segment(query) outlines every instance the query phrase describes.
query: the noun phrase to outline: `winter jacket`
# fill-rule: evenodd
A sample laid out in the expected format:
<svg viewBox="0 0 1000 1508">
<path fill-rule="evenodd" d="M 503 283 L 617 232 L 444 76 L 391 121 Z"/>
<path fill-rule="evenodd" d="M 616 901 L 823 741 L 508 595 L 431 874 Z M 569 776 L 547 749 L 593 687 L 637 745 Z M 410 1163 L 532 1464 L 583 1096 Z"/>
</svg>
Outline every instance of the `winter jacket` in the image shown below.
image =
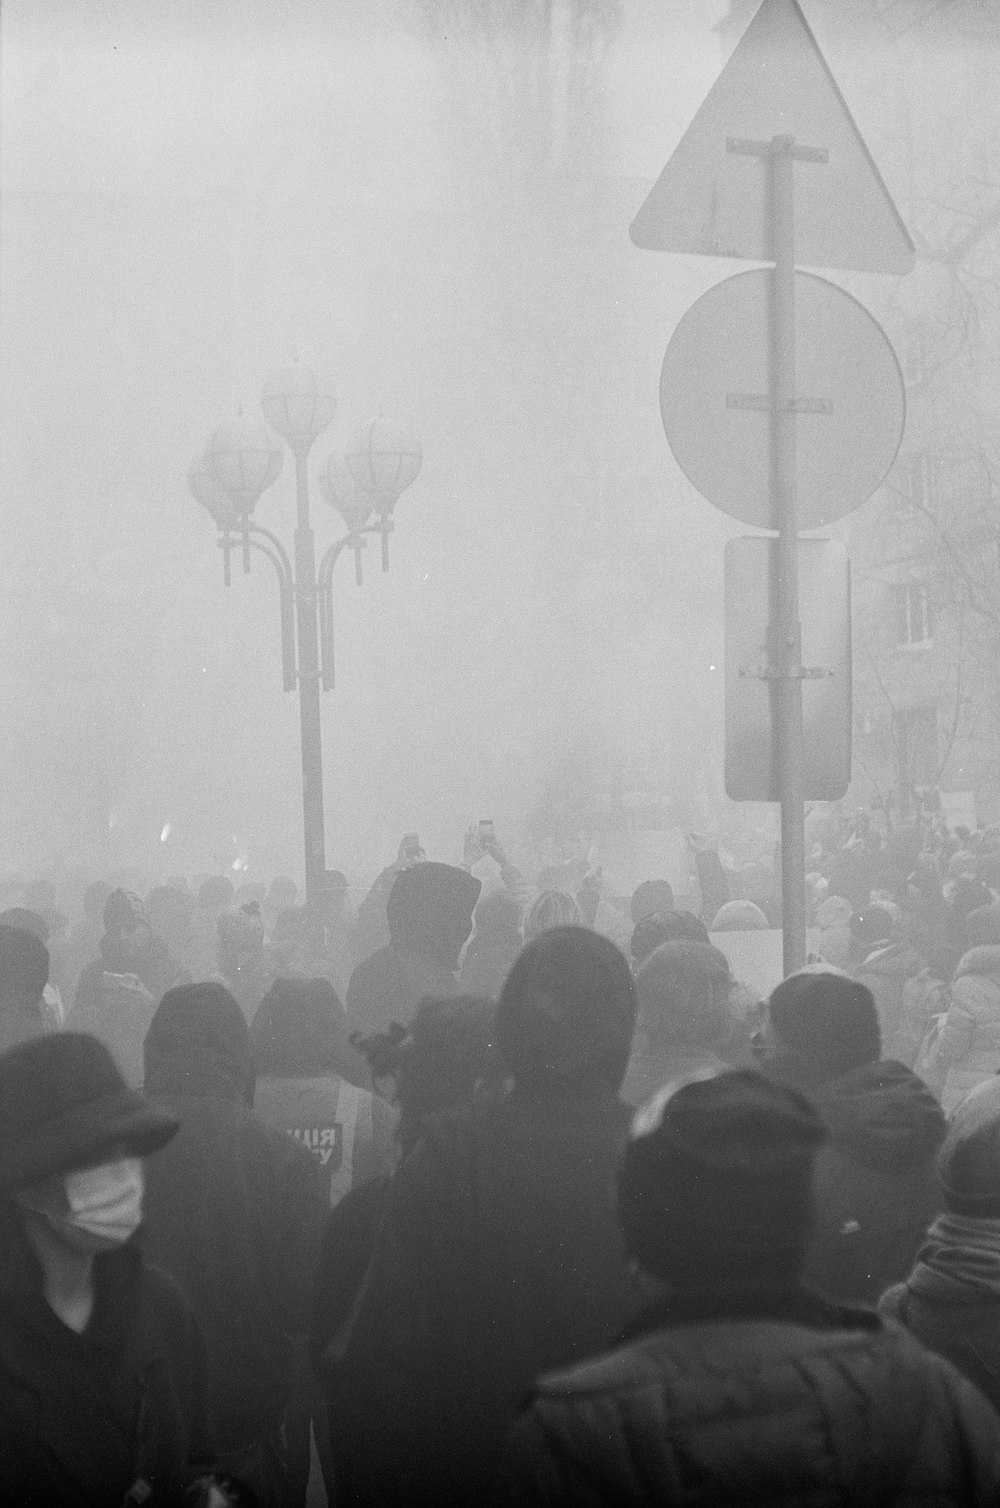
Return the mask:
<svg viewBox="0 0 1000 1508">
<path fill-rule="evenodd" d="M 884 1326 L 872 1312 L 836 1308 L 803 1294 L 765 1304 L 673 1302 L 652 1307 L 620 1348 L 570 1371 L 541 1379 L 507 1446 L 496 1502 L 503 1508 L 636 1508 L 661 1504 L 762 1505 L 852 1505 L 891 1508 L 992 1504 L 1000 1491 L 1000 1421 L 990 1406 L 947 1362 L 925 1351 L 895 1326 Z"/>
<path fill-rule="evenodd" d="M 40 1004 L 33 1006 L 20 1006 L 15 1009 L 0 1009 L 0 1053 L 20 1043 L 45 1034 L 54 1029 L 48 1016 Z"/>
<path fill-rule="evenodd" d="M 881 1314 L 905 1326 L 921 1343 L 950 1360 L 1000 1410 L 1000 1219 L 972 1219 L 946 1213 L 933 1223 L 907 1280 L 888 1289 L 878 1304 Z"/>
<path fill-rule="evenodd" d="M 371 1178 L 389 1175 L 394 1162 L 394 1134 L 397 1115 L 385 1100 L 332 1074 L 298 1075 L 264 1075 L 256 1081 L 254 1111 L 267 1123 L 289 1134 L 312 1154 L 320 1170 L 329 1205 L 334 1206 L 353 1187 Z"/>
<path fill-rule="evenodd" d="M 438 863 L 421 863 L 398 873 L 388 899 L 387 914 L 390 942 L 354 969 L 345 1005 L 351 1030 L 366 1033 L 385 1030 L 392 1021 L 407 1023 L 424 996 L 450 996 L 460 993 L 457 972 L 461 950 L 472 931 L 472 914 L 482 885 L 463 869 Z"/>
<path fill-rule="evenodd" d="M 135 1485 L 135 1500 L 154 1508 L 179 1508 L 184 1483 L 210 1466 L 213 1453 L 206 1425 L 205 1360 L 201 1339 L 187 1303 L 171 1278 L 143 1260 L 141 1235 L 124 1248 L 95 1258 L 95 1311 L 84 1333 L 77 1334 L 59 1320 L 41 1294 L 40 1269 L 25 1248 L 12 1250 L 13 1234 L 7 1233 L 0 1307 L 0 1453 L 3 1502 L 13 1505 L 49 1504 L 56 1508 L 92 1508 L 123 1503 L 127 1491 Z"/>
<path fill-rule="evenodd" d="M 220 991 L 236 1018 L 234 1023 L 207 998 L 196 1018 L 165 1019 L 171 996 L 158 1013 L 146 1045 L 146 1093 L 180 1120 L 180 1132 L 147 1167 L 145 1208 L 149 1255 L 177 1279 L 190 1301 L 204 1333 L 209 1366 L 209 1404 L 220 1450 L 231 1453 L 251 1445 L 279 1429 L 292 1380 L 295 1356 L 308 1332 L 312 1285 L 322 1224 L 329 1202 L 318 1162 L 289 1136 L 267 1124 L 248 1106 L 253 1080 L 248 1035 L 238 1005 L 216 985 L 192 986 L 192 991 Z"/>
<path fill-rule="evenodd" d="M 898 1049 L 904 1036 L 904 991 L 906 982 L 920 972 L 922 960 L 910 943 L 903 941 L 878 945 L 865 959 L 860 968 L 856 970 L 855 977 L 870 990 L 874 998 L 878 1014 L 883 1056 L 898 1061 Z"/>
<path fill-rule="evenodd" d="M 634 1307 L 627 1261 L 614 1206 L 614 1174 L 631 1114 L 614 1096 L 534 1098 L 515 1090 L 506 1100 L 473 1105 L 433 1123 L 394 1178 L 374 1257 L 351 1322 L 327 1350 L 324 1370 L 331 1423 L 339 1419 L 339 1456 L 352 1487 L 346 1501 L 381 1505 L 480 1502 L 523 1390 L 540 1371 L 585 1357 L 618 1331 Z"/>
<path fill-rule="evenodd" d="M 816 1157 L 814 1176 L 816 1219 L 805 1274 L 809 1285 L 833 1300 L 874 1304 L 886 1287 L 906 1276 L 928 1226 L 941 1207 L 941 1187 L 934 1159 L 946 1130 L 941 1106 L 923 1082 L 902 1064 L 881 1060 L 825 1081 L 792 1053 L 782 1053 L 762 1062 L 761 1069 L 811 1096 L 827 1127 L 829 1140 Z"/>
<path fill-rule="evenodd" d="M 951 1003 L 937 1043 L 930 1071 L 930 1080 L 934 1087 L 940 1087 L 944 1109 L 949 1113 L 971 1089 L 1000 1070 L 1000 945 L 975 946 L 960 958 L 951 987 Z"/>
</svg>

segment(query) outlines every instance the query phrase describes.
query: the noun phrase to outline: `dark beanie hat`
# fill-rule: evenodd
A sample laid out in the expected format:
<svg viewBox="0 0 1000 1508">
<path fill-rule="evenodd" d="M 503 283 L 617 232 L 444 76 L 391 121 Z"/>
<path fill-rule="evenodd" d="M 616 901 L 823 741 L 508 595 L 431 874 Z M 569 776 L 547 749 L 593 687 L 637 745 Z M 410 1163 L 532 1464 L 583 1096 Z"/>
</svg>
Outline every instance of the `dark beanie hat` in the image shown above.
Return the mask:
<svg viewBox="0 0 1000 1508">
<path fill-rule="evenodd" d="M 642 881 L 633 893 L 630 904 L 630 912 L 633 925 L 649 915 L 665 915 L 675 910 L 674 894 L 670 882 L 664 879 Z"/>
<path fill-rule="evenodd" d="M 806 968 L 786 978 L 771 994 L 768 1009 L 773 1032 L 782 1044 L 840 1074 L 878 1060 L 881 1052 L 880 1030 L 873 995 L 867 987 L 846 975 L 832 970 Z"/>
<path fill-rule="evenodd" d="M 808 1100 L 790 1088 L 772 1083 L 753 1071 L 737 1071 L 667 1084 L 636 1116 L 624 1154 L 618 1181 L 618 1210 L 628 1249 L 643 1268 L 676 1288 L 772 1287 L 793 1282 L 801 1271 L 812 1222 L 812 1167 L 814 1154 L 827 1136 L 819 1116 Z"/>
<path fill-rule="evenodd" d="M 985 1219 L 1000 1219 L 1000 1077 L 994 1076 L 971 1091 L 955 1110 L 949 1123 L 947 1134 L 938 1155 L 938 1167 L 948 1208 L 957 1213 Z"/>
<path fill-rule="evenodd" d="M 497 1043 L 518 1087 L 535 1091 L 573 1094 L 618 1089 L 624 1076 L 635 1026 L 636 1000 L 634 981 L 626 960 L 610 940 L 583 927 L 559 927 L 544 932 L 524 949 L 509 972 L 500 997 L 497 1014 Z"/>
<path fill-rule="evenodd" d="M 115 934 L 134 929 L 138 924 L 148 922 L 143 900 L 134 892 L 119 888 L 113 891 L 106 901 L 104 909 L 104 925 L 106 934 Z"/>
<path fill-rule="evenodd" d="M 177 1130 L 177 1121 L 128 1088 L 106 1047 L 94 1037 L 66 1030 L 26 1041 L 0 1055 L 0 1193 L 10 1193 L 53 1175 L 94 1164 L 120 1145 L 131 1155 L 139 1156 L 154 1152 L 167 1143 Z"/>
</svg>

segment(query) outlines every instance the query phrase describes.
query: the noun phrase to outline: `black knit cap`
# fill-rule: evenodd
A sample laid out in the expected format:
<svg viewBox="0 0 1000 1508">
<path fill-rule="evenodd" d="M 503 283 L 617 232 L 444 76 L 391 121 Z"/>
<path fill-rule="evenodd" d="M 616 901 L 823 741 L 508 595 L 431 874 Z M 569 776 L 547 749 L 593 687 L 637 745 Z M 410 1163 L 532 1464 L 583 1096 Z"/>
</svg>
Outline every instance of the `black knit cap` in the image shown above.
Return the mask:
<svg viewBox="0 0 1000 1508">
<path fill-rule="evenodd" d="M 735 1071 L 668 1084 L 636 1115 L 618 1176 L 618 1211 L 628 1247 L 643 1268 L 675 1287 L 690 1289 L 775 1286 L 794 1281 L 801 1271 L 812 1222 L 812 1163 L 827 1133 L 807 1098 L 752 1071 Z"/>
<path fill-rule="evenodd" d="M 149 1104 L 141 1095 L 128 1088 L 107 1048 L 97 1038 L 66 1030 L 27 1041 L 0 1055 L 0 1193 L 10 1193 L 53 1175 L 100 1162 L 112 1149 L 122 1145 L 130 1156 L 143 1156 L 158 1150 L 172 1138 L 178 1127 L 176 1119 Z"/>
<path fill-rule="evenodd" d="M 637 1016 L 635 985 L 626 959 L 607 938 L 580 926 L 566 926 L 545 931 L 522 951 L 506 978 L 497 1008 L 496 1041 L 519 1089 L 531 1092 L 565 1094 L 617 1092 L 625 1073 Z"/>
<path fill-rule="evenodd" d="M 882 1051 L 877 1011 L 872 993 L 866 986 L 840 972 L 807 967 L 783 980 L 770 995 L 768 1006 L 771 1028 L 781 1043 L 841 1073 L 876 1061 Z"/>
</svg>

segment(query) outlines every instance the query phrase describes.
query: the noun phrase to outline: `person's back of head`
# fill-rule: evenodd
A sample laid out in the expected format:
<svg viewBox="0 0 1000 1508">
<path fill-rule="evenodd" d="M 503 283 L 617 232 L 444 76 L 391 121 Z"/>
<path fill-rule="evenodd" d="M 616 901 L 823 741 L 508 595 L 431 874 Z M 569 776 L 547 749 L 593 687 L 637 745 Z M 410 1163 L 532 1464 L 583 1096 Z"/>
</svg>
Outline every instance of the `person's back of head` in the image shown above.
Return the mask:
<svg viewBox="0 0 1000 1508">
<path fill-rule="evenodd" d="M 0 923 L 0 1012 L 31 1011 L 39 1007 L 49 976 L 49 955 L 46 946 L 34 932 Z"/>
<path fill-rule="evenodd" d="M 231 880 L 225 875 L 211 875 L 200 885 L 197 895 L 198 909 L 210 912 L 219 912 L 232 906 L 235 892 Z"/>
<path fill-rule="evenodd" d="M 521 935 L 521 908 L 517 901 L 503 888 L 489 891 L 479 899 L 474 912 L 475 936 L 483 941 L 514 942 L 519 943 Z"/>
<path fill-rule="evenodd" d="M 635 984 L 626 959 L 608 939 L 579 926 L 548 930 L 527 945 L 509 972 L 497 1008 L 497 1041 L 519 1091 L 542 1095 L 579 1095 L 617 1092 L 621 1085 L 630 1052 L 636 1017 Z"/>
<path fill-rule="evenodd" d="M 397 1135 L 404 1151 L 415 1145 L 428 1118 L 470 1103 L 479 1085 L 497 1089 L 506 1070 L 496 1046 L 496 1004 L 486 997 L 467 995 L 423 998 L 406 1029 L 396 1024 L 387 1032 L 353 1039 L 367 1060 L 374 1080 L 392 1078 L 395 1084 L 393 1098 L 401 1113 Z"/>
<path fill-rule="evenodd" d="M 820 1082 L 832 1079 L 877 1061 L 881 1053 L 881 1037 L 874 997 L 866 986 L 839 971 L 808 967 L 786 978 L 773 990 L 768 1002 L 768 1034 L 773 1047 L 791 1052 L 807 1064 Z"/>
<path fill-rule="evenodd" d="M 0 926 L 5 926 L 32 933 L 45 945 L 49 940 L 49 927 L 41 913 L 21 906 L 9 908 L 0 914 Z"/>
<path fill-rule="evenodd" d="M 665 942 L 686 941 L 709 944 L 710 940 L 708 932 L 702 921 L 689 911 L 670 911 L 663 915 L 651 914 L 642 918 L 635 924 L 630 943 L 630 950 L 634 967 L 638 968 L 653 951 Z"/>
<path fill-rule="evenodd" d="M 390 941 L 393 946 L 411 948 L 433 959 L 442 967 L 453 971 L 457 966 L 462 948 L 472 932 L 474 910 L 482 890 L 481 880 L 461 867 L 432 861 L 421 861 L 397 873 L 386 901 L 386 917 Z"/>
<path fill-rule="evenodd" d="M 582 920 L 579 908 L 574 898 L 566 892 L 553 889 L 541 890 L 528 906 L 524 919 L 523 932 L 525 943 L 530 942 L 549 930 L 560 927 L 579 926 Z"/>
<path fill-rule="evenodd" d="M 347 1040 L 347 1020 L 345 1010 L 332 985 L 323 976 L 308 979 L 280 978 L 274 981 L 257 1010 L 249 1032 L 257 1075 L 292 1076 L 317 1075 L 337 1071 Z"/>
<path fill-rule="evenodd" d="M 803 1095 L 752 1072 L 738 1071 L 667 1084 L 636 1114 L 618 1178 L 618 1211 L 628 1250 L 643 1270 L 680 1294 L 793 1288 L 801 1278 L 813 1216 L 812 1173 L 814 1156 L 826 1137 L 817 1111 Z"/>
<path fill-rule="evenodd" d="M 716 913 L 712 921 L 710 931 L 715 932 L 766 930 L 769 926 L 768 918 L 761 908 L 748 899 L 737 899 L 725 903 Z"/>
<path fill-rule="evenodd" d="M 677 1047 L 719 1048 L 733 1032 L 736 1020 L 729 1001 L 733 983 L 727 960 L 719 950 L 702 942 L 675 941 L 662 944 L 652 952 L 635 974 L 641 1025 L 653 1049 L 662 1051 Z"/>
<path fill-rule="evenodd" d="M 634 925 L 647 916 L 654 915 L 664 916 L 675 910 L 674 894 L 670 882 L 664 879 L 655 879 L 641 882 L 633 893 L 630 904 L 631 919 Z"/>
<path fill-rule="evenodd" d="M 211 981 L 175 987 L 165 992 L 150 1024 L 144 1043 L 145 1090 L 152 1094 L 227 1098 L 252 1103 L 255 1079 L 248 1026 L 242 1010 L 225 985 Z"/>
</svg>

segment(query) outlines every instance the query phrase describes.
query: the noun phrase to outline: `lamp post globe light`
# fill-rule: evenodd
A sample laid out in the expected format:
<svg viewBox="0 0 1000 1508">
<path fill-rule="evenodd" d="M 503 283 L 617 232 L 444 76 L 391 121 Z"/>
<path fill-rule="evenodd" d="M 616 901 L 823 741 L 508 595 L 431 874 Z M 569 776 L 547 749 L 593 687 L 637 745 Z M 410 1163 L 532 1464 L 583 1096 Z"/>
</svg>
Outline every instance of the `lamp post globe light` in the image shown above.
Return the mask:
<svg viewBox="0 0 1000 1508">
<path fill-rule="evenodd" d="M 320 469 L 319 484 L 324 499 L 339 513 L 348 531 L 325 551 L 317 569 L 309 500 L 308 456 L 314 442 L 331 424 L 337 407 L 333 384 L 298 362 L 272 376 L 263 387 L 262 409 L 268 424 L 239 415 L 220 424 L 188 470 L 188 489 L 215 521 L 223 554 L 225 585 L 231 584 L 231 552 L 236 542 L 241 546 L 244 573 L 249 572 L 251 550 L 266 555 L 277 573 L 281 611 L 283 684 L 287 692 L 298 688 L 300 709 L 306 899 L 313 939 L 322 943 L 325 848 L 320 691 L 334 687 L 332 580 L 335 563 L 346 546 L 355 553 L 357 585 L 363 584 L 362 553 L 367 532 L 382 535 L 382 570 L 388 570 L 388 538 L 397 497 L 416 478 L 422 459 L 420 446 L 398 425 L 382 417 L 358 430 L 345 456 L 333 452 Z M 280 539 L 252 519 L 259 497 L 280 475 L 283 457 L 272 431 L 282 435 L 294 455 L 297 515 L 292 562 Z"/>
</svg>

